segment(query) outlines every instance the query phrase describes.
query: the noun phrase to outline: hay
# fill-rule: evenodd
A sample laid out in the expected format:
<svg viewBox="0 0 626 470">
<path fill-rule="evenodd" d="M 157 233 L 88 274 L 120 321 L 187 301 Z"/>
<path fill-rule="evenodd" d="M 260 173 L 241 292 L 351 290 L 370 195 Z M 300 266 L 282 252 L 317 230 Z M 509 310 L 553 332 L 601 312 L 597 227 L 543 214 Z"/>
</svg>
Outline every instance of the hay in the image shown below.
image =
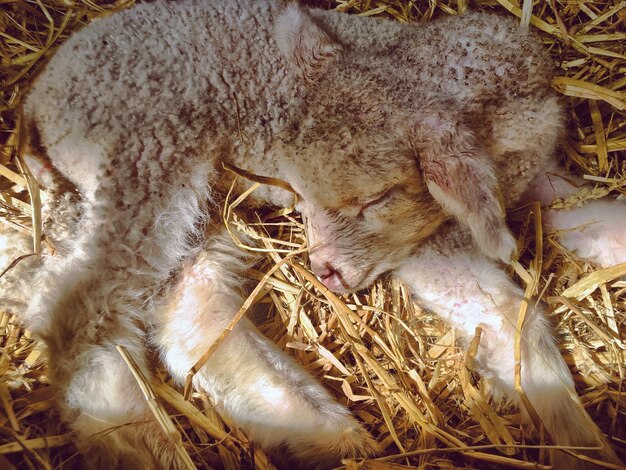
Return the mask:
<svg viewBox="0 0 626 470">
<path fill-rule="evenodd" d="M 385 277 L 365 292 L 339 297 L 326 290 L 307 270 L 303 224 L 289 209 L 263 215 L 239 213 L 237 206 L 247 195 L 233 195 L 224 213 L 233 236 L 243 231 L 262 258 L 249 275 L 260 284 L 241 311 L 251 307 L 265 311 L 259 328 L 318 378 L 365 423 L 384 449 L 377 459 L 343 462 L 346 469 L 386 469 L 427 467 L 544 468 L 547 437 L 531 442 L 522 431 L 520 414 L 514 410 L 492 408 L 485 385 L 471 371 L 475 347 L 465 353 L 456 346 L 454 332 L 432 314 L 414 306 L 404 285 Z M 560 71 L 552 86 L 567 98 L 571 127 L 563 149 L 564 164 L 596 185 L 552 206 L 569 207 L 610 194 L 623 196 L 626 191 L 626 77 L 626 3 L 603 0 L 579 2 L 549 0 L 533 6 L 529 0 L 476 0 L 472 8 L 492 8 L 520 18 L 520 24 L 539 30 Z M 526 249 L 513 271 L 533 301 L 545 300 L 551 307 L 564 354 L 572 368 L 584 405 L 621 453 L 626 449 L 626 399 L 623 393 L 626 340 L 621 331 L 626 320 L 626 282 L 618 280 L 626 273 L 624 265 L 598 271 L 564 250 L 553 234 L 540 234 L 540 212 L 536 207 L 518 210 L 520 244 Z M 0 12 L 1 91 L 0 114 L 0 222 L 30 234 L 40 206 L 29 174 L 24 174 L 15 156 L 20 143 L 19 120 L 21 98 L 47 59 L 69 34 L 97 18 L 133 4 L 131 0 L 106 1 L 72 0 L 4 0 Z M 46 376 L 46 359 L 41 347 L 0 304 L 0 468 L 73 468 L 80 460 L 54 410 L 54 397 Z M 168 432 L 199 468 L 268 468 L 268 458 L 231 425 L 214 413 L 206 396 L 188 389 L 189 403 L 161 370 L 152 384 L 144 383 L 145 391 Z M 467 1 L 319 0 L 314 4 L 350 13 L 387 16 L 403 22 L 462 12 L 468 7 Z M 472 345 L 479 345 L 479 331 Z"/>
</svg>

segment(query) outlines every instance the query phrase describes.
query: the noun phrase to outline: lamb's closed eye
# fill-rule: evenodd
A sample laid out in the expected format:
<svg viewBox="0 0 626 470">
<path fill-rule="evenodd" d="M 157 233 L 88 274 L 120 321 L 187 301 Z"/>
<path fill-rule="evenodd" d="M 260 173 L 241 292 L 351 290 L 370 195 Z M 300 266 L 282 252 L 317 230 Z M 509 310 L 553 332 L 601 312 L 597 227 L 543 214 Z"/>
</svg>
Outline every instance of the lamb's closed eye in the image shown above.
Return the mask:
<svg viewBox="0 0 626 470">
<path fill-rule="evenodd" d="M 398 186 L 394 186 L 372 197 L 367 200 L 360 202 L 361 206 L 359 213 L 359 216 L 362 217 L 368 214 L 374 213 L 375 211 L 384 207 L 396 197 L 399 193 L 400 188 Z"/>
</svg>

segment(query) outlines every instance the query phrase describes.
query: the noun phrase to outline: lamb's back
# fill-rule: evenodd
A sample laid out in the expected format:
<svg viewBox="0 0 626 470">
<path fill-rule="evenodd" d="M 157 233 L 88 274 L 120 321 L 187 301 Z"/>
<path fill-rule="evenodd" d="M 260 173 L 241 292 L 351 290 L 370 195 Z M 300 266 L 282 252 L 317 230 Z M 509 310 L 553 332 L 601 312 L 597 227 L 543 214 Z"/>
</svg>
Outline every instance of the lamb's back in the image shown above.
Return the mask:
<svg viewBox="0 0 626 470">
<path fill-rule="evenodd" d="M 141 5 L 94 22 L 89 27 L 74 35 L 59 49 L 36 82 L 26 101 L 25 108 L 28 120 L 34 123 L 53 163 L 77 183 L 98 184 L 92 175 L 112 158 L 134 147 L 135 155 L 145 153 L 147 158 L 158 159 L 158 155 L 148 155 L 152 147 L 158 154 L 175 147 L 189 157 L 206 152 L 205 158 L 212 158 L 209 151 L 216 136 L 225 137 L 243 132 L 266 135 L 275 132 L 289 110 L 285 96 L 293 97 L 293 82 L 282 59 L 275 49 L 273 37 L 273 20 L 279 9 L 274 2 L 216 1 L 204 2 L 191 0 L 183 2 L 157 2 Z"/>
<path fill-rule="evenodd" d="M 537 36 L 522 29 L 514 19 L 496 14 L 468 12 L 459 17 L 448 17 L 416 28 L 408 34 L 402 46 L 407 62 L 412 65 L 407 69 L 416 71 L 420 88 L 425 94 L 429 91 L 453 98 L 459 101 L 482 102 L 514 99 L 519 96 L 535 93 L 548 87 L 554 68 L 551 60 Z"/>
</svg>

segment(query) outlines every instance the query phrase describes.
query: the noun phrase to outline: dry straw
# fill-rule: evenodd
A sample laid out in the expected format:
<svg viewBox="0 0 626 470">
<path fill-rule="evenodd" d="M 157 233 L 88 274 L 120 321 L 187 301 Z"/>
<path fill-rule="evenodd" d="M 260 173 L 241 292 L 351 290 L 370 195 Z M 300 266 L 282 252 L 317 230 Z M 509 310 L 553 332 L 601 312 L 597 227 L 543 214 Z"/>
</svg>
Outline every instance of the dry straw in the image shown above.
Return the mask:
<svg viewBox="0 0 626 470">
<path fill-rule="evenodd" d="M 246 194 L 231 196 L 223 214 L 235 240 L 252 240 L 260 261 L 248 275 L 260 283 L 241 310 L 255 309 L 261 330 L 317 377 L 358 416 L 379 442 L 383 453 L 376 459 L 343 462 L 344 469 L 367 469 L 485 467 L 544 468 L 548 436 L 532 441 L 524 432 L 519 411 L 490 403 L 485 385 L 472 371 L 473 356 L 480 341 L 480 330 L 466 353 L 457 346 L 454 333 L 435 316 L 413 304 L 404 285 L 385 277 L 365 292 L 339 297 L 326 290 L 306 268 L 306 247 L 301 220 L 288 210 L 267 214 L 242 213 L 238 208 Z M 553 208 L 568 208 L 602 197 L 624 197 L 626 168 L 626 1 L 556 0 L 535 2 L 512 0 L 479 0 L 471 2 L 470 8 L 497 10 L 518 17 L 521 25 L 538 31 L 560 71 L 552 86 L 566 97 L 571 126 L 562 150 L 565 165 L 588 179 L 591 185 L 570 198 L 554 202 Z M 541 234 L 541 210 L 536 206 L 515 211 L 520 244 L 526 250 L 511 272 L 533 303 L 542 300 L 549 304 L 565 358 L 571 366 L 585 407 L 618 450 L 626 450 L 626 427 L 624 385 L 626 339 L 623 332 L 626 319 L 626 265 L 599 270 L 565 251 L 554 234 Z M 33 252 L 39 252 L 40 199 L 45 199 L 17 157 L 23 135 L 20 131 L 20 103 L 29 85 L 58 45 L 93 19 L 132 5 L 131 1 L 47 0 L 0 0 L 1 101 L 0 106 L 0 222 L 3 230 L 13 230 L 33 236 Z M 69 433 L 57 419 L 52 390 L 46 376 L 47 359 L 41 346 L 0 304 L 0 468 L 72 468 L 80 463 Z M 160 370 L 152 383 L 137 375 L 152 408 L 188 465 L 200 468 L 271 468 L 266 455 L 250 444 L 244 435 L 213 411 L 208 397 L 188 389 L 189 402 Z M 320 0 L 316 5 L 346 13 L 384 16 L 400 21 L 429 20 L 436 16 L 459 14 L 469 7 L 468 1 Z M 520 304 L 519 327 L 528 305 Z M 0 269 L 15 269 L 19 258 Z M 249 181 L 250 190 L 267 181 Z M 44 251 L 54 249 L 44 236 Z M 242 179 L 251 176 L 231 168 Z M 521 340 L 516 337 L 516 356 Z M 522 383 L 517 369 L 516 384 Z"/>
</svg>

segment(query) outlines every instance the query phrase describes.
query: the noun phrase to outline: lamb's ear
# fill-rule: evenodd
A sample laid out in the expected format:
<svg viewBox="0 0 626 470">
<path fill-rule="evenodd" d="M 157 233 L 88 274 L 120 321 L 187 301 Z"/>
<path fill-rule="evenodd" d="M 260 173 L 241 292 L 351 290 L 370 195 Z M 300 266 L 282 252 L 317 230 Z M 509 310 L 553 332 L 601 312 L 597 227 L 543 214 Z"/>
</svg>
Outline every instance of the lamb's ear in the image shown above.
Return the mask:
<svg viewBox="0 0 626 470">
<path fill-rule="evenodd" d="M 342 48 L 327 33 L 317 26 L 309 14 L 293 3 L 285 8 L 276 21 L 275 37 L 280 50 L 300 78 L 308 82 L 314 82 L 324 74 L 341 53 Z"/>
<path fill-rule="evenodd" d="M 469 228 L 477 244 L 486 255 L 508 263 L 516 248 L 516 242 L 505 222 L 505 213 L 495 170 L 489 156 L 471 132 L 459 123 L 438 115 L 421 120 L 413 130 L 412 140 L 419 157 L 420 164 L 427 187 L 434 199 L 443 207 L 444 211 L 453 216 Z"/>
</svg>

